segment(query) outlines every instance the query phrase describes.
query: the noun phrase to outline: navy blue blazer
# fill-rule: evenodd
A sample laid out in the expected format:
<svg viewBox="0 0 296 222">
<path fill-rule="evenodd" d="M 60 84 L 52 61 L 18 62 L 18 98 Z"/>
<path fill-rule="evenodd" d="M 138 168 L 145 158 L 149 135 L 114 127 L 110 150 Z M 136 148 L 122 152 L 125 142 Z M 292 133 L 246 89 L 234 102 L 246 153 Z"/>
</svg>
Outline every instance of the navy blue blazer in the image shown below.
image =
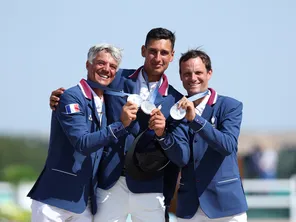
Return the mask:
<svg viewBox="0 0 296 222">
<path fill-rule="evenodd" d="M 103 111 L 102 120 L 100 121 L 91 91 L 85 80 L 81 80 L 78 86 L 73 87 L 65 91 L 61 96 L 56 111 L 52 112 L 50 140 L 48 154 L 44 169 L 29 193 L 28 196 L 35 200 L 63 209 L 76 213 L 82 213 L 86 208 L 89 198 L 91 201 L 92 213 L 95 214 L 97 210 L 96 200 L 97 172 L 103 151 L 103 147 L 112 142 L 116 142 L 121 136 L 127 133 L 121 122 L 115 122 L 107 126 L 107 122 L 105 114 L 105 106 L 103 106 Z"/>
<path fill-rule="evenodd" d="M 176 185 L 176 180 L 173 179 L 178 175 L 180 165 L 183 166 L 189 161 L 190 153 L 189 147 L 185 144 L 186 138 L 186 128 L 178 122 L 171 121 L 169 117 L 169 110 L 174 104 L 182 98 L 182 94 L 181 94 L 168 84 L 167 77 L 163 75 L 163 80 L 155 100 L 155 104 L 157 107 L 161 104 L 161 110 L 165 117 L 168 118 L 167 126 L 172 129 L 170 134 L 161 142 L 167 156 L 172 160 L 169 165 L 165 168 L 164 175 L 148 181 L 141 181 L 132 179 L 129 175 L 126 175 L 126 180 L 128 188 L 135 193 L 145 193 L 158 192 L 166 194 L 167 193 L 173 193 L 175 189 L 167 185 L 171 184 Z M 114 185 L 120 176 L 124 166 L 124 159 L 127 151 L 138 134 L 147 129 L 150 116 L 145 114 L 139 109 L 136 120 L 132 122 L 128 129 L 130 133 L 126 136 L 119 139 L 118 142 L 107 148 L 102 158 L 99 173 L 99 187 L 103 189 L 108 189 Z M 137 93 L 136 84 L 137 78 L 142 67 L 137 70 L 121 70 L 116 74 L 116 78 L 110 86 L 118 90 L 122 90 L 127 93 Z M 105 95 L 107 115 L 108 122 L 118 121 L 120 114 L 119 110 L 126 102 L 126 97 L 118 97 Z M 155 134 L 148 130 L 147 132 L 150 136 L 151 139 L 155 139 Z M 172 194 L 171 197 L 166 199 L 166 204 L 169 204 Z M 171 136 L 174 132 L 175 137 Z M 112 117 L 109 113 L 113 113 Z"/>
<path fill-rule="evenodd" d="M 239 172 L 237 159 L 238 145 L 238 140 L 242 118 L 242 103 L 232 98 L 223 96 L 218 96 L 214 90 L 210 89 L 212 93 L 204 111 L 201 117 L 196 115 L 195 119 L 188 125 L 188 144 L 190 144 L 191 156 L 189 163 L 181 169 L 181 176 L 177 202 L 177 216 L 183 218 L 192 218 L 197 211 L 199 206 L 209 218 L 217 218 L 229 216 L 241 213 L 247 211 L 247 204 Z"/>
</svg>

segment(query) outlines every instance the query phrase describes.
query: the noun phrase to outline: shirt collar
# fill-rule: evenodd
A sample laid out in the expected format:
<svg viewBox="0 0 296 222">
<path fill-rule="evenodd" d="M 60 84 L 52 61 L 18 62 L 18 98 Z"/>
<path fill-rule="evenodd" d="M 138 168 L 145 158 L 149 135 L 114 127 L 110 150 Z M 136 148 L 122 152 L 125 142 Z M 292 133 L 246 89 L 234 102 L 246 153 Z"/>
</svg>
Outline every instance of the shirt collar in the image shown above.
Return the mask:
<svg viewBox="0 0 296 222">
<path fill-rule="evenodd" d="M 159 93 L 163 96 L 167 96 L 168 92 L 168 88 L 169 86 L 167 77 L 164 73 L 162 76 L 162 81 L 160 86 L 158 90 Z M 141 67 L 137 69 L 134 73 L 129 76 L 129 78 L 133 79 L 137 79 L 139 75 L 139 74 L 143 68 L 143 66 L 141 66 Z"/>
</svg>

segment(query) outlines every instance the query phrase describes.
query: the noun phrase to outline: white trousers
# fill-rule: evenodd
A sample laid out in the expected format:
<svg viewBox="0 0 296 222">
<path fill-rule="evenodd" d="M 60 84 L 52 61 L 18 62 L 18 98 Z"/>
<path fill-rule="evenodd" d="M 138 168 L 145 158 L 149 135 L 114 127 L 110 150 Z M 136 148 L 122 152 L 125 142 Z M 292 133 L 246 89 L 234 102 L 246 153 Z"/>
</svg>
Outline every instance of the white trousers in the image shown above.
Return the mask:
<svg viewBox="0 0 296 222">
<path fill-rule="evenodd" d="M 205 214 L 201 209 L 202 208 L 198 208 L 198 210 L 194 216 L 190 219 L 186 219 L 178 218 L 177 221 L 180 222 L 247 222 L 247 215 L 245 212 L 240 214 L 235 215 L 227 217 L 218 218 L 214 219 L 208 218 Z"/>
<path fill-rule="evenodd" d="M 120 177 L 114 186 L 108 190 L 97 189 L 97 196 L 98 210 L 94 218 L 94 222 L 125 222 L 130 213 L 132 222 L 164 222 L 165 220 L 164 214 L 163 195 L 162 193 L 143 193 L 137 194 L 133 193 L 129 190 L 127 186 L 125 177 Z"/>
<path fill-rule="evenodd" d="M 89 208 L 88 206 L 85 211 L 81 214 L 78 214 L 71 212 L 49 205 L 43 203 L 35 200 L 32 200 L 32 206 L 31 204 L 32 213 L 31 222 L 93 222 L 93 216 Z"/>
</svg>

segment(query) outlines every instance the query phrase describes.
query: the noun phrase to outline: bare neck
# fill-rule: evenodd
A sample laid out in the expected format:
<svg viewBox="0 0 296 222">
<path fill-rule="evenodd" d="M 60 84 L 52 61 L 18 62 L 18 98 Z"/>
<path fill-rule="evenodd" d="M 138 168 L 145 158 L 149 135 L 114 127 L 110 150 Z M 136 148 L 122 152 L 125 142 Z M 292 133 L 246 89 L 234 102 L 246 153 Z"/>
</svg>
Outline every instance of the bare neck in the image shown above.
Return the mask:
<svg viewBox="0 0 296 222">
<path fill-rule="evenodd" d="M 103 90 L 99 89 L 93 89 L 93 90 L 97 95 L 98 96 L 101 98 L 103 97 Z"/>
<path fill-rule="evenodd" d="M 194 107 L 196 107 L 202 102 L 204 98 L 200 98 L 200 99 L 194 101 L 193 104 L 194 102 Z"/>
<path fill-rule="evenodd" d="M 160 80 L 163 75 L 164 74 L 158 75 L 153 75 L 151 72 L 150 74 L 145 70 L 145 66 L 143 69 L 143 71 L 147 74 L 148 80 L 148 82 L 156 82 Z M 144 73 L 142 73 L 142 74 L 144 78 Z"/>
<path fill-rule="evenodd" d="M 161 78 L 161 76 L 150 76 L 152 75 L 148 76 L 148 82 L 158 82 Z"/>
</svg>

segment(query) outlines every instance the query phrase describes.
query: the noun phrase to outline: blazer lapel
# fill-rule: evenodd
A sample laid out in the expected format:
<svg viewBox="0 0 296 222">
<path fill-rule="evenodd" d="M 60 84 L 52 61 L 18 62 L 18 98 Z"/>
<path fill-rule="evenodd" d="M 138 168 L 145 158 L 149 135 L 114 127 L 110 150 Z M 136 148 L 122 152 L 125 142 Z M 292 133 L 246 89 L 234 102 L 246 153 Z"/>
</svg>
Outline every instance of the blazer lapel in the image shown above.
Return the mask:
<svg viewBox="0 0 296 222">
<path fill-rule="evenodd" d="M 92 94 L 91 88 L 90 87 L 87 83 L 86 80 L 82 79 L 81 80 L 78 84 L 82 92 L 85 97 L 87 102 L 87 106 L 92 110 L 92 114 L 94 115 L 87 117 L 90 119 L 92 119 L 92 116 L 96 116 L 95 117 L 93 120 L 96 125 L 96 129 L 94 130 L 98 130 L 99 129 L 101 124 L 100 123 L 100 119 L 98 113 L 96 109 L 96 106 L 94 98 Z M 103 113 L 105 113 L 105 106 L 104 109 Z M 105 123 L 106 125 L 106 120 Z"/>
<path fill-rule="evenodd" d="M 199 165 L 201 158 L 204 154 L 206 150 L 208 145 L 205 141 L 200 135 L 199 133 L 195 133 L 194 135 L 193 146 L 193 151 L 194 159 L 196 159 L 198 160 L 197 163 L 194 161 L 195 168 Z M 213 107 L 207 104 L 201 116 L 209 122 L 211 118 L 211 116 L 213 112 Z"/>
<path fill-rule="evenodd" d="M 137 94 L 137 89 L 136 84 L 137 78 L 129 78 L 125 80 L 124 87 L 124 92 L 133 94 Z"/>
<path fill-rule="evenodd" d="M 203 140 L 199 134 L 200 133 L 195 133 L 193 143 L 193 151 L 194 159 L 199 157 L 203 156 L 207 148 L 208 144 Z M 217 95 L 216 91 L 211 88 L 208 89 L 211 91 L 211 95 L 202 114 L 202 117 L 210 123 L 211 119 L 213 115 L 214 109 L 214 104 L 216 103 L 217 99 Z M 195 164 L 195 167 L 199 166 Z M 200 162 L 199 160 L 198 163 Z M 196 147 L 198 148 L 195 148 Z"/>
<path fill-rule="evenodd" d="M 88 101 L 88 106 L 92 111 L 93 115 L 94 113 L 95 119 L 94 119 L 96 126 L 97 124 L 96 131 L 99 127 L 100 129 L 100 119 L 98 113 L 96 109 L 96 106 L 93 98 L 92 100 Z"/>
<path fill-rule="evenodd" d="M 101 126 L 99 127 L 104 128 L 107 126 L 106 111 L 105 103 L 103 103 L 102 111 Z"/>
<path fill-rule="evenodd" d="M 158 107 L 159 105 L 163 103 L 164 99 L 164 97 L 158 92 L 154 102 L 155 106 Z"/>
</svg>

